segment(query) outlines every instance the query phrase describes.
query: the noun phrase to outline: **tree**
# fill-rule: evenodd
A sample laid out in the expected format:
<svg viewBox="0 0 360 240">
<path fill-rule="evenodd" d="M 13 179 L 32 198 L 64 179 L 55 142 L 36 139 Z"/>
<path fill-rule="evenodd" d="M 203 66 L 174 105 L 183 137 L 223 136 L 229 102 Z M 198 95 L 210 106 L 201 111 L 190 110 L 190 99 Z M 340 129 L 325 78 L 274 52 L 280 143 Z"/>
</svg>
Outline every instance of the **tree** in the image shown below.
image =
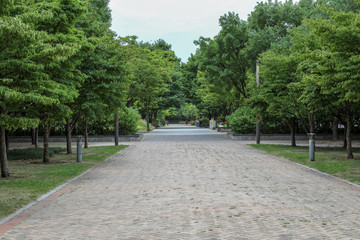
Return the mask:
<svg viewBox="0 0 360 240">
<path fill-rule="evenodd" d="M 125 98 L 129 85 L 128 72 L 126 68 L 126 52 L 121 44 L 120 40 L 116 40 L 109 36 L 105 36 L 98 39 L 96 45 L 94 52 L 86 59 L 82 63 L 79 69 L 87 76 L 83 85 L 80 89 L 75 111 L 77 116 L 81 116 L 81 117 L 85 123 L 85 136 L 87 140 L 87 121 L 94 121 L 114 113 L 123 107 Z"/>
<path fill-rule="evenodd" d="M 26 5 L 21 2 L 12 3 L 6 1 L 0 10 L 0 115 L 0 143 L 1 177 L 10 177 L 7 161 L 5 138 L 5 130 L 11 130 L 30 127 L 35 128 L 40 123 L 40 119 L 34 115 L 28 114 L 29 110 L 35 106 L 39 108 L 49 107 L 59 103 L 59 100 L 48 97 L 40 89 L 46 89 L 53 90 L 54 86 L 45 71 L 40 59 L 46 58 L 55 58 L 58 53 L 57 48 L 48 44 L 49 35 L 44 32 L 35 30 L 32 25 L 49 18 L 52 16 L 47 10 L 36 12 L 36 5 Z M 58 55 L 59 59 L 62 55 Z"/>
<path fill-rule="evenodd" d="M 167 83 L 169 83 L 171 79 L 170 78 L 167 58 L 165 58 L 164 54 L 170 54 L 169 52 L 157 50 L 155 51 L 151 51 L 147 49 L 134 48 L 134 46 L 129 46 L 132 53 L 130 69 L 132 77 L 132 81 L 129 90 L 128 98 L 135 100 L 135 104 L 139 107 L 143 108 L 146 112 L 147 130 L 150 131 L 150 124 L 149 126 L 150 118 L 150 110 L 156 106 L 162 94 L 166 91 Z"/>
<path fill-rule="evenodd" d="M 358 1 L 354 0 L 317 0 L 316 3 L 318 5 L 324 5 L 328 8 L 332 8 L 336 11 L 353 12 L 359 13 L 360 7 L 360 5 Z"/>
<path fill-rule="evenodd" d="M 79 95 L 75 103 L 71 103 L 72 112 L 71 121 L 67 120 L 67 131 L 68 153 L 71 153 L 71 131 L 80 119 L 84 123 L 85 147 L 88 147 L 88 123 L 104 118 L 118 110 L 123 104 L 125 97 L 125 92 L 128 86 L 128 81 L 126 67 L 126 53 L 121 40 L 116 40 L 113 32 L 109 29 L 111 25 L 111 14 L 107 0 L 92 0 L 88 2 L 88 11 L 80 17 L 75 25 L 84 32 L 88 40 L 94 47 L 88 52 L 86 57 L 82 60 L 78 68 L 86 76 L 84 82 L 78 90 Z"/>
<path fill-rule="evenodd" d="M 295 56 L 290 54 L 290 51 L 286 41 L 285 44 L 282 44 L 262 54 L 260 58 L 261 66 L 260 76 L 262 80 L 259 93 L 265 101 L 267 105 L 266 107 L 266 111 L 271 117 L 276 119 L 281 122 L 285 121 L 289 127 L 291 134 L 291 146 L 296 146 L 295 135 L 295 122 L 299 115 L 303 115 L 304 107 L 298 100 L 300 96 L 300 93 L 288 86 L 298 81 L 296 73 L 298 64 L 298 60 Z"/>
<path fill-rule="evenodd" d="M 208 114 L 216 118 L 219 115 L 229 115 L 236 107 L 237 99 L 236 97 L 238 93 L 234 88 L 229 93 L 226 88 L 210 83 L 210 82 L 206 73 L 199 71 L 197 79 L 200 85 L 197 91 L 198 98 L 201 99 L 201 103 L 197 105 L 201 110 L 207 110 Z"/>
<path fill-rule="evenodd" d="M 41 12 L 47 10 L 53 17 L 37 22 L 36 29 L 47 33 L 49 37 L 46 42 L 49 46 L 53 46 L 57 50 L 56 55 L 50 55 L 38 60 L 43 64 L 45 73 L 48 75 L 51 82 L 52 88 L 48 88 L 38 89 L 38 91 L 49 97 L 58 101 L 58 104 L 46 108 L 38 109 L 38 114 L 42 117 L 44 128 L 44 151 L 43 162 L 47 164 L 50 160 L 48 149 L 48 142 L 50 127 L 51 123 L 62 121 L 69 116 L 71 112 L 70 103 L 74 102 L 78 94 L 77 88 L 79 88 L 84 80 L 84 75 L 77 68 L 83 58 L 92 47 L 86 40 L 82 31 L 75 29 L 75 24 L 78 19 L 86 10 L 84 2 L 80 0 L 51 0 L 53 1 L 39 2 L 34 9 Z"/>
<path fill-rule="evenodd" d="M 186 118 L 188 120 L 195 120 L 199 115 L 198 109 L 194 105 L 190 104 L 186 104 L 181 107 L 181 112 L 182 116 Z"/>
<path fill-rule="evenodd" d="M 352 159 L 351 137 L 354 119 L 354 115 L 359 107 L 360 93 L 359 84 L 360 76 L 359 72 L 360 62 L 358 46 L 360 42 L 360 32 L 359 28 L 360 20 L 360 15 L 352 12 L 333 12 L 329 10 L 330 19 L 310 20 L 305 21 L 305 28 L 303 27 L 293 33 L 295 43 L 293 49 L 301 60 L 300 67 L 302 74 L 302 82 L 305 86 L 305 90 L 303 93 L 303 99 L 309 100 L 314 99 L 322 99 L 314 102 L 317 104 L 329 105 L 339 113 L 339 118 L 346 122 L 347 158 Z"/>
<path fill-rule="evenodd" d="M 199 47 L 200 55 L 200 62 L 199 69 L 207 74 L 207 78 L 211 84 L 213 84 L 219 87 L 223 87 L 228 93 L 234 88 L 237 92 L 237 100 L 242 97 L 247 98 L 248 96 L 246 89 L 247 71 L 247 61 L 245 55 L 245 49 L 249 36 L 247 23 L 239 18 L 238 14 L 230 12 L 219 18 L 221 29 L 220 33 L 212 39 L 201 38 L 195 42 Z"/>
<path fill-rule="evenodd" d="M 270 49 L 272 44 L 275 44 L 280 42 L 289 35 L 289 30 L 300 25 L 305 16 L 309 16 L 310 12 L 307 9 L 310 3 L 302 4 L 294 4 L 293 1 L 285 1 L 284 3 L 277 1 L 272 1 L 270 0 L 266 2 L 261 2 L 257 4 L 254 10 L 248 17 L 249 33 L 249 41 L 246 47 L 247 56 L 250 70 L 255 71 L 255 62 L 258 58 L 260 54 Z"/>
<path fill-rule="evenodd" d="M 200 53 L 201 52 L 197 51 L 194 56 L 193 54 L 189 58 L 187 63 L 181 63 L 180 69 L 181 73 L 181 77 L 179 80 L 182 86 L 182 91 L 184 95 L 186 104 L 187 103 L 192 103 L 196 105 L 200 104 L 201 100 L 196 93 L 200 86 L 200 85 L 197 78 L 198 72 Z"/>
</svg>

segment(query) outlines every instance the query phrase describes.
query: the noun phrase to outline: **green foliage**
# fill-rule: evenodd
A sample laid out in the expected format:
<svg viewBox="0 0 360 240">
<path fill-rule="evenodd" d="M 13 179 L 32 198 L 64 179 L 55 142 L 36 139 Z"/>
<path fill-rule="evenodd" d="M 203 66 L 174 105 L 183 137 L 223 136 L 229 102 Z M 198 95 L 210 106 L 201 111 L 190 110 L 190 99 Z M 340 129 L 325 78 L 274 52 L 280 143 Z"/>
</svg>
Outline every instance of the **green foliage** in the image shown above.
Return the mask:
<svg viewBox="0 0 360 240">
<path fill-rule="evenodd" d="M 302 82 L 295 86 L 303 90 L 301 100 L 314 109 L 320 106 L 326 106 L 330 104 L 333 108 L 337 108 L 340 115 L 348 115 L 345 112 L 356 106 L 360 98 L 358 85 L 359 77 L 360 76 L 358 71 L 360 62 L 357 54 L 358 50 L 356 46 L 359 41 L 360 32 L 358 27 L 360 18 L 358 13 L 330 12 L 330 19 L 309 20 L 305 21 L 305 26 L 295 30 L 292 33 L 294 45 L 291 49 L 297 58 L 301 59 L 298 70 Z"/>
<path fill-rule="evenodd" d="M 79 90 L 79 97 L 74 105 L 75 115 L 82 115 L 82 118 L 90 121 L 103 118 L 108 115 L 114 113 L 123 103 L 129 84 L 128 72 L 126 69 L 126 63 L 127 57 L 125 49 L 120 40 L 115 40 L 113 32 L 109 29 L 111 25 L 111 12 L 108 6 L 109 0 L 90 0 L 88 4 L 89 11 L 81 16 L 77 22 L 77 26 L 82 29 L 94 47 L 82 61 L 78 69 L 86 75 L 85 81 Z"/>
<path fill-rule="evenodd" d="M 1 16 L 0 21 L 0 104 L 2 108 L 0 122 L 0 127 L 10 130 L 20 128 L 37 126 L 40 120 L 34 116 L 27 116 L 23 113 L 27 112 L 28 107 L 35 104 L 41 106 L 51 105 L 59 103 L 59 101 L 45 96 L 38 92 L 39 87 L 46 87 L 45 83 L 49 83 L 47 76 L 43 71 L 44 67 L 37 63 L 38 56 L 43 54 L 43 52 L 53 50 L 44 43 L 49 38 L 46 33 L 35 30 L 32 26 L 32 22 L 25 22 L 21 19 L 27 14 L 21 12 L 15 16 Z M 9 5 L 9 11 L 16 7 L 16 5 Z M 48 86 L 51 90 L 54 86 Z"/>
<path fill-rule="evenodd" d="M 172 81 L 168 85 L 167 89 L 162 96 L 160 100 L 158 105 L 160 109 L 167 109 L 173 107 L 178 108 L 178 109 L 184 104 L 186 100 L 184 95 L 182 82 L 180 81 L 181 75 L 182 74 L 178 71 L 173 71 L 170 76 Z"/>
<path fill-rule="evenodd" d="M 251 33 L 250 38 L 247 44 L 247 54 L 250 68 L 253 72 L 255 69 L 255 62 L 260 54 L 270 49 L 271 45 L 275 44 L 281 41 L 289 34 L 289 30 L 300 25 L 303 19 L 311 13 L 311 11 L 307 11 L 302 5 L 293 3 L 293 1 L 287 1 L 283 3 L 278 1 L 268 1 L 266 2 L 261 2 L 257 4 L 253 12 L 249 15 L 248 20 L 249 26 Z M 307 8 L 309 3 L 303 5 Z"/>
<path fill-rule="evenodd" d="M 182 116 L 186 119 L 190 121 L 193 120 L 197 119 L 199 117 L 199 113 L 198 110 L 195 105 L 189 104 L 187 104 L 182 106 L 180 111 Z"/>
<path fill-rule="evenodd" d="M 290 52 L 289 48 L 281 44 L 262 54 L 260 60 L 261 63 L 260 68 L 260 76 L 262 80 L 259 89 L 252 97 L 255 105 L 264 107 L 260 112 L 262 116 L 277 122 L 286 122 L 289 127 L 292 128 L 291 122 L 298 118 L 301 118 L 307 111 L 306 106 L 301 102 L 299 100 L 301 93 L 290 86 L 299 81 L 296 72 L 299 60 L 293 55 L 289 54 Z M 270 125 L 267 122 L 266 125 Z"/>
<path fill-rule="evenodd" d="M 230 125 L 231 126 L 233 131 L 240 134 L 246 134 L 253 133 L 255 132 L 256 120 L 256 113 L 250 108 L 246 106 L 243 106 L 235 111 L 234 113 L 227 117 L 227 120 Z"/>
<path fill-rule="evenodd" d="M 122 109 L 119 113 L 119 134 L 122 135 L 131 135 L 136 133 L 137 131 L 138 122 L 140 118 L 140 116 L 139 114 L 135 109 L 131 108 L 124 108 L 126 109 Z"/>
<path fill-rule="evenodd" d="M 200 70 L 204 72 L 209 83 L 219 88 L 222 88 L 229 93 L 234 88 L 238 95 L 234 94 L 238 99 L 241 95 L 246 98 L 247 97 L 246 86 L 246 67 L 245 52 L 244 50 L 249 36 L 247 24 L 245 21 L 240 20 L 238 14 L 230 12 L 219 18 L 221 30 L 217 36 L 213 39 L 200 38 L 196 43 L 199 47 L 200 54 L 200 64 L 199 66 Z"/>
<path fill-rule="evenodd" d="M 126 92 L 128 89 L 129 84 L 128 73 L 126 69 L 126 53 L 119 41 L 115 40 L 112 37 L 104 36 L 96 40 L 95 50 L 85 59 L 84 59 L 79 67 L 80 70 L 87 75 L 84 83 L 79 91 L 80 95 L 75 104 L 76 109 L 78 113 L 82 114 L 83 118 L 90 120 L 100 119 L 106 115 L 114 113 L 116 109 L 120 107 L 125 98 Z"/>
<path fill-rule="evenodd" d="M 360 7 L 359 1 L 355 0 L 318 0 L 315 2 L 319 5 L 324 5 L 329 8 L 333 8 L 335 11 L 354 12 L 359 13 Z"/>
<path fill-rule="evenodd" d="M 198 105 L 202 102 L 201 101 L 196 93 L 199 88 L 198 78 L 197 80 L 199 61 L 199 53 L 198 53 L 194 55 L 193 55 L 189 58 L 187 63 L 182 63 L 181 66 L 181 77 L 179 80 L 181 84 L 186 103 L 193 103 L 197 105 Z"/>
<path fill-rule="evenodd" d="M 161 100 L 161 96 L 167 91 L 167 87 L 171 80 L 170 73 L 172 69 L 174 57 L 173 52 L 169 51 L 157 50 L 152 51 L 146 48 L 144 49 L 137 47 L 136 43 L 127 46 L 127 50 L 129 54 L 128 64 L 129 66 L 131 81 L 128 94 L 128 105 L 135 104 L 137 108 L 146 110 L 146 118 L 148 126 L 148 131 L 150 131 L 150 110 L 158 110 L 159 105 L 158 105 Z"/>
<path fill-rule="evenodd" d="M 209 126 L 209 118 L 205 117 L 203 117 L 202 120 L 202 126 L 207 127 Z"/>
<path fill-rule="evenodd" d="M 79 19 L 76 24 L 77 28 L 82 29 L 85 33 L 87 37 L 91 37 L 100 38 L 106 35 L 115 35 L 110 29 L 111 25 L 111 11 L 108 6 L 110 0 L 88 0 L 87 5 L 88 11 L 82 15 Z"/>
</svg>

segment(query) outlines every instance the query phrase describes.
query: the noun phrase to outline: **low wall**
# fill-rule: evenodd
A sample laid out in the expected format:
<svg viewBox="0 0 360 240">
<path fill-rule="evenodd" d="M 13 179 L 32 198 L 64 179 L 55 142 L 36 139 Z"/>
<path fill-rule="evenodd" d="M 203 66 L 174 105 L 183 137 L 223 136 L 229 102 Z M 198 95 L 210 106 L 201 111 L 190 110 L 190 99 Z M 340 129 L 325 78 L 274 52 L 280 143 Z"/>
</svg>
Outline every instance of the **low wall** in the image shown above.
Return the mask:
<svg viewBox="0 0 360 240">
<path fill-rule="evenodd" d="M 291 135 L 289 134 L 261 134 L 260 137 L 261 140 L 291 140 Z M 227 135 L 230 138 L 234 140 L 256 140 L 256 134 L 237 134 L 232 132 L 228 132 Z M 319 135 L 315 135 L 315 139 L 320 140 L 332 140 L 332 135 L 321 134 Z M 305 134 L 299 134 L 295 136 L 297 141 L 298 140 L 309 140 L 309 137 Z M 358 135 L 352 137 L 353 140 L 360 140 L 360 136 Z M 340 139 L 343 139 L 343 136 L 340 136 Z"/>
<path fill-rule="evenodd" d="M 120 135 L 119 138 L 119 142 L 124 142 L 141 141 L 144 136 L 141 132 L 137 134 L 131 135 Z M 115 136 L 89 136 L 88 139 L 89 142 L 115 142 Z M 9 142 L 11 143 L 30 142 L 31 142 L 31 137 L 29 136 L 10 136 L 9 138 Z M 66 142 L 66 137 L 64 136 L 50 136 L 49 138 L 49 142 Z M 77 136 L 72 136 L 72 142 L 76 142 L 77 140 Z M 43 137 L 39 135 L 39 142 L 43 142 Z M 84 137 L 82 137 L 82 141 L 84 141 Z"/>
</svg>

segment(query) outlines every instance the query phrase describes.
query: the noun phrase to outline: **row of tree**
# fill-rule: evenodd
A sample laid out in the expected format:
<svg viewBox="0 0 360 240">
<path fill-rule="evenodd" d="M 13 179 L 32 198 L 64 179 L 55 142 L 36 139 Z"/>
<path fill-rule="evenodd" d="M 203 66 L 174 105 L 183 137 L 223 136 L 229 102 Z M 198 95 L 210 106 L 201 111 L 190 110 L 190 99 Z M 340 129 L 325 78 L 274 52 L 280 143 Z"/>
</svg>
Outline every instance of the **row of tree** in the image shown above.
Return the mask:
<svg viewBox="0 0 360 240">
<path fill-rule="evenodd" d="M 0 0 L 0 156 L 2 177 L 8 177 L 6 135 L 18 129 L 41 129 L 44 133 L 44 163 L 49 162 L 48 141 L 51 126 L 64 126 L 67 138 L 67 151 L 71 154 L 71 133 L 74 128 L 83 130 L 86 139 L 89 127 L 97 125 L 113 125 L 113 119 L 126 118 L 121 126 L 126 129 L 131 121 L 133 126 L 140 114 L 146 118 L 148 131 L 151 120 L 154 125 L 165 118 L 201 115 L 203 119 L 222 116 L 227 116 L 235 130 L 243 133 L 254 130 L 255 115 L 261 116 L 262 129 L 273 131 L 285 122 L 294 137 L 296 124 L 301 125 L 306 132 L 315 132 L 327 127 L 334 120 L 333 126 L 343 123 L 346 127 L 348 158 L 352 158 L 351 145 L 351 133 L 358 120 L 359 94 L 357 82 L 359 78 L 359 0 L 301 0 L 295 4 L 291 1 L 280 2 L 276 1 L 260 2 L 246 20 L 241 20 L 236 13 L 231 12 L 219 18 L 221 30 L 214 38 L 201 38 L 194 42 L 198 47 L 196 53 L 189 58 L 187 63 L 183 63 L 176 57 L 169 44 L 162 40 L 151 43 L 138 42 L 135 36 L 119 37 L 110 30 L 111 16 L 107 0 Z M 256 60 L 260 61 L 261 86 L 257 86 L 255 79 Z M 131 126 L 131 131 L 136 131 L 136 127 Z"/>
<path fill-rule="evenodd" d="M 152 44 L 137 42 L 135 37 L 118 37 L 111 29 L 111 12 L 108 6 L 110 0 L 0 0 L 0 157 L 2 177 L 9 177 L 10 173 L 8 168 L 6 138 L 7 134 L 18 129 L 41 129 L 44 133 L 44 150 L 43 163 L 50 162 L 48 140 L 51 126 L 65 125 L 67 141 L 67 152 L 71 154 L 71 134 L 74 128 L 82 124 L 86 141 L 89 126 L 115 115 L 126 116 L 133 118 L 140 117 L 131 107 L 137 107 L 145 110 L 148 121 L 150 109 L 156 109 L 171 79 L 170 75 L 180 62 L 171 50 L 171 46 L 160 40 Z"/>
<path fill-rule="evenodd" d="M 198 46 L 197 52 L 181 67 L 185 77 L 196 86 L 196 93 L 193 102 L 202 113 L 216 118 L 221 115 L 226 116 L 236 131 L 243 133 L 255 130 L 256 115 L 260 116 L 262 128 L 273 132 L 283 128 L 283 124 L 287 125 L 293 137 L 292 145 L 295 145 L 295 127 L 299 124 L 305 133 L 315 133 L 333 126 L 335 131 L 339 123 L 345 126 L 347 153 L 349 159 L 353 158 L 351 147 L 351 134 L 359 119 L 360 96 L 359 85 L 360 53 L 359 0 L 301 0 L 296 3 L 290 0 L 283 2 L 267 0 L 269 2 L 259 2 L 246 21 L 240 19 L 236 13 L 230 12 L 219 18 L 221 30 L 214 38 L 201 38 L 194 43 Z M 257 87 L 256 78 L 256 61 L 259 61 L 261 84 Z"/>
</svg>

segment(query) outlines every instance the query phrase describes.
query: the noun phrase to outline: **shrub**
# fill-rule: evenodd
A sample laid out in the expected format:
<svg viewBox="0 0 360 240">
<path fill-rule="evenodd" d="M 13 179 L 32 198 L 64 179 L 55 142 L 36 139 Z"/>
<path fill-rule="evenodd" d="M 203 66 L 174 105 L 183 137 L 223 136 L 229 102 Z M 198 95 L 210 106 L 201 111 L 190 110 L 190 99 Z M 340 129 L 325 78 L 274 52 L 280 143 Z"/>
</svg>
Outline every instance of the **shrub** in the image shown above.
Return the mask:
<svg viewBox="0 0 360 240">
<path fill-rule="evenodd" d="M 43 156 L 43 148 L 27 148 L 25 149 L 17 149 L 9 150 L 8 155 L 8 159 L 11 160 L 18 160 L 37 159 L 41 159 Z M 66 150 L 65 148 L 55 147 L 51 147 L 53 148 L 49 148 L 49 153 L 50 157 L 53 157 L 55 153 L 56 154 L 61 152 L 65 152 Z"/>
<path fill-rule="evenodd" d="M 202 126 L 208 127 L 209 125 L 209 118 L 205 117 L 203 117 L 202 120 Z"/>
<path fill-rule="evenodd" d="M 134 109 L 132 108 L 126 108 L 119 112 L 119 134 L 122 135 L 130 135 L 135 134 L 138 130 L 137 128 L 140 117 L 139 113 Z"/>
<path fill-rule="evenodd" d="M 244 134 L 255 133 L 256 125 L 256 116 L 252 109 L 246 106 L 244 106 L 235 111 L 234 113 L 227 117 L 227 119 L 234 132 Z"/>
</svg>

